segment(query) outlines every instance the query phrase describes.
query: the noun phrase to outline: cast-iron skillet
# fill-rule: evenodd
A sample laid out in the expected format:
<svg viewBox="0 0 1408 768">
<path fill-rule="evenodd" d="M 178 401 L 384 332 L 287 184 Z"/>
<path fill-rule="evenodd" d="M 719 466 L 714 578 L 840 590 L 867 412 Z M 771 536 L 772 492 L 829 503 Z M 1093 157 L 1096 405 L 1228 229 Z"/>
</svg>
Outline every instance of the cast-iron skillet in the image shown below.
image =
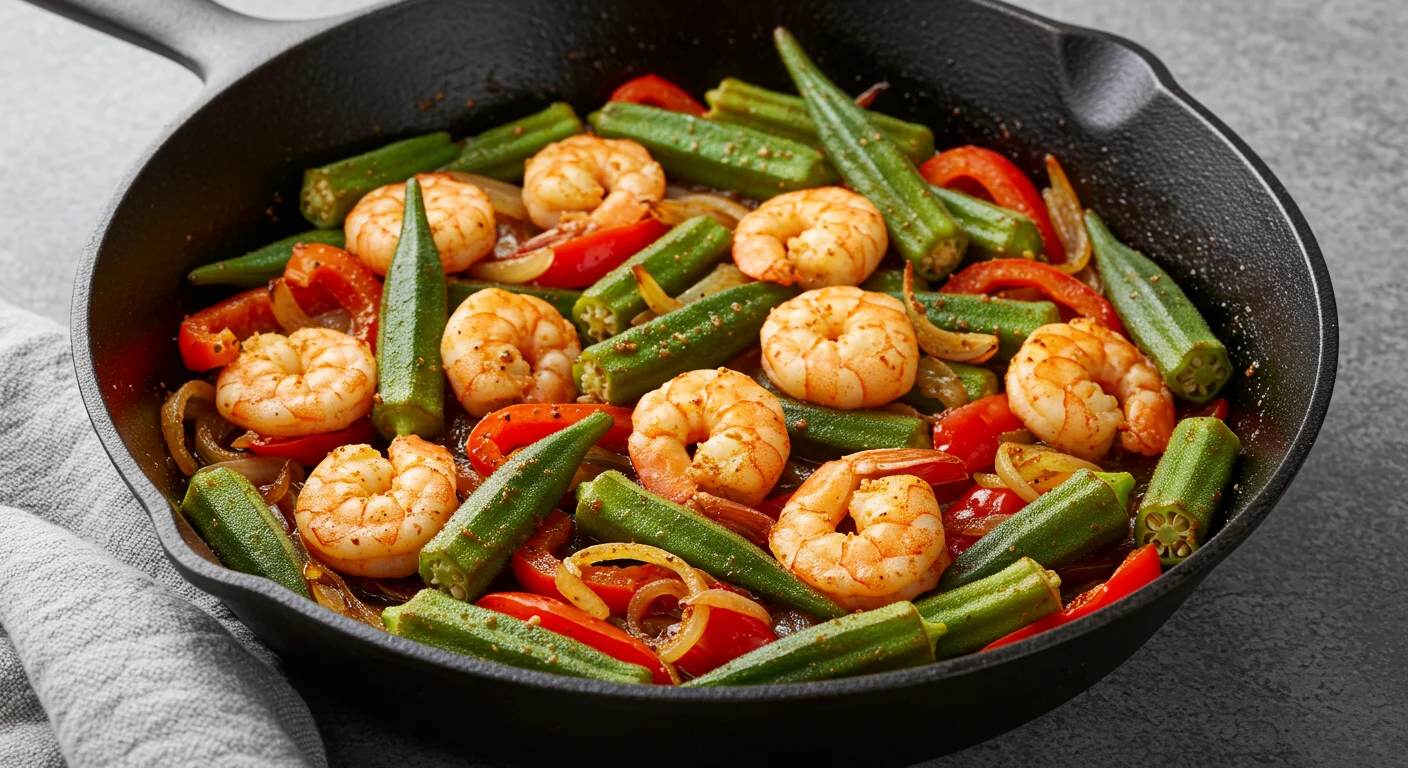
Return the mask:
<svg viewBox="0 0 1408 768">
<path fill-rule="evenodd" d="M 1179 90 L 1163 67 L 1138 46 L 1104 34 L 1057 24 L 988 0 L 870 3 L 734 0 L 689 3 L 520 0 L 429 0 L 384 6 L 332 20 L 280 23 L 250 19 L 203 0 L 31 0 L 175 59 L 207 81 L 200 98 L 119 187 L 84 255 L 71 310 L 73 347 L 83 398 L 105 448 L 151 516 L 168 555 L 188 580 L 219 597 L 298 672 L 348 686 L 349 698 L 380 712 L 403 712 L 476 753 L 504 744 L 523 757 L 641 748 L 738 758 L 740 741 L 760 738 L 784 751 L 801 748 L 876 761 L 928 757 L 980 741 L 1051 709 L 1101 678 L 1146 641 L 1202 579 L 1269 514 L 1312 446 L 1330 399 L 1337 358 L 1336 309 L 1327 270 L 1309 228 L 1280 183 L 1237 137 Z M 1154 255 L 1185 286 L 1230 346 L 1239 374 L 1226 392 L 1247 451 L 1221 529 L 1204 548 L 1135 595 L 1076 623 L 1002 650 L 900 672 L 810 685 L 699 690 L 616 685 L 551 676 L 463 658 L 387 635 L 334 614 L 271 583 L 215 565 L 172 507 L 183 486 L 157 428 L 162 393 L 187 379 L 172 340 L 179 320 L 223 294 L 187 287 L 186 271 L 306 228 L 295 207 L 301 170 L 412 134 L 447 128 L 464 136 L 564 98 L 585 114 L 628 76 L 654 71 L 699 94 L 727 74 L 790 89 L 768 35 L 778 23 L 789 26 L 832 78 L 854 91 L 883 78 L 895 85 L 876 105 L 933 126 L 940 148 L 973 141 L 1005 151 L 1039 178 L 1043 152 L 1059 155 L 1086 204 L 1100 211 L 1124 240 Z M 684 738 L 709 723 L 709 738 Z"/>
</svg>

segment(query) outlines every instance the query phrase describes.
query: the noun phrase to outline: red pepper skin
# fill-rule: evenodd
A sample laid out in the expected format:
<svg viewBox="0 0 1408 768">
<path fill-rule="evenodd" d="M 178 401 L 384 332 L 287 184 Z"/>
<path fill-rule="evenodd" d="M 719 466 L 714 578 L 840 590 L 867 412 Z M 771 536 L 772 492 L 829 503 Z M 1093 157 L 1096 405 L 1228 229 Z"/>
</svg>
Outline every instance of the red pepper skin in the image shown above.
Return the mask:
<svg viewBox="0 0 1408 768">
<path fill-rule="evenodd" d="M 539 526 L 537 532 L 510 558 L 510 566 L 520 585 L 529 592 L 566 601 L 556 587 L 556 573 L 561 561 L 553 553 L 570 538 L 572 531 L 572 519 L 559 510 L 554 510 Z M 582 568 L 582 580 L 605 602 L 613 614 L 622 615 L 626 613 L 631 599 L 642 586 L 659 579 L 673 577 L 673 572 L 657 566 L 647 564 L 627 567 L 601 566 L 587 566 Z"/>
<path fill-rule="evenodd" d="M 491 413 L 477 424 L 466 441 L 466 453 L 477 472 L 486 478 L 502 464 L 512 450 L 530 444 L 571 425 L 596 412 L 606 412 L 614 418 L 614 426 L 598 444 L 604 448 L 622 453 L 626 452 L 629 435 L 632 431 L 632 409 L 618 406 L 587 404 L 516 404 Z"/>
<path fill-rule="evenodd" d="M 948 534 L 947 530 L 975 520 L 979 520 L 994 515 L 1010 515 L 1016 513 L 1026 506 L 1026 502 L 1016 493 L 1008 489 L 992 489 L 974 484 L 948 508 L 943 511 L 942 518 L 946 531 L 945 544 L 951 558 L 956 558 L 982 537 L 953 534 Z"/>
<path fill-rule="evenodd" d="M 679 86 L 654 74 L 648 74 L 625 82 L 614 90 L 608 100 L 636 103 L 689 114 L 701 117 L 706 113 L 705 107 Z"/>
<path fill-rule="evenodd" d="M 632 256 L 663 236 L 670 228 L 654 218 L 648 217 L 632 224 L 598 230 L 553 247 L 553 261 L 546 271 L 533 281 L 536 286 L 553 288 L 581 288 L 591 285 Z"/>
<path fill-rule="evenodd" d="M 326 291 L 351 317 L 351 334 L 375 347 L 380 304 L 383 286 L 371 269 L 347 251 L 327 244 L 301 244 L 294 247 L 292 256 L 285 269 L 284 280 L 293 289 Z"/>
<path fill-rule="evenodd" d="M 1106 582 L 1074 598 L 1065 610 L 1048 616 L 997 640 L 984 647 L 985 651 L 1013 643 L 1081 618 L 1122 598 L 1153 581 L 1163 572 L 1155 545 L 1151 544 L 1132 551 Z"/>
<path fill-rule="evenodd" d="M 965 470 L 971 474 L 993 465 L 1002 433 L 1023 429 L 1024 425 L 1011 411 L 1006 394 L 997 394 L 977 400 L 964 406 L 946 411 L 934 426 L 933 435 L 934 448 L 961 459 Z"/>
<path fill-rule="evenodd" d="M 981 191 L 995 204 L 1026 215 L 1034 221 L 1042 240 L 1044 252 L 1053 263 L 1065 263 L 1064 250 L 1052 224 L 1044 202 L 1032 181 L 1008 159 L 995 151 L 971 145 L 945 150 L 923 163 L 918 170 L 929 183 L 969 193 Z"/>
<path fill-rule="evenodd" d="M 771 627 L 754 617 L 721 608 L 711 607 L 709 621 L 702 636 L 676 663 L 679 668 L 693 676 L 702 675 L 736 658 L 777 640 Z"/>
<path fill-rule="evenodd" d="M 256 333 L 281 331 L 273 312 L 268 290 L 261 287 L 243 292 L 185 318 L 181 324 L 178 336 L 178 347 L 186 368 L 196 371 L 204 371 L 223 366 L 234 361 L 239 355 L 240 341 Z"/>
<path fill-rule="evenodd" d="M 345 429 L 334 432 L 294 438 L 265 437 L 259 434 L 244 442 L 243 446 L 256 455 L 290 459 L 305 467 L 315 466 L 334 449 L 345 445 L 370 444 L 379 434 L 369 418 L 362 418 Z"/>
<path fill-rule="evenodd" d="M 655 684 L 670 685 L 672 681 L 659 658 L 649 647 L 620 629 L 571 605 L 549 597 L 519 592 L 490 593 L 476 602 L 478 606 L 527 621 L 537 616 L 542 628 L 569 637 L 619 660 L 638 665 L 650 670 Z"/>
<path fill-rule="evenodd" d="M 1123 325 L 1110 302 L 1092 288 L 1073 276 L 1065 274 L 1047 264 L 1023 259 L 997 259 L 975 263 L 955 274 L 939 290 L 944 293 L 969 294 L 987 294 L 1000 289 L 1033 287 L 1053 301 L 1068 307 L 1081 316 L 1092 318 L 1107 328 L 1118 333 L 1124 333 Z"/>
</svg>

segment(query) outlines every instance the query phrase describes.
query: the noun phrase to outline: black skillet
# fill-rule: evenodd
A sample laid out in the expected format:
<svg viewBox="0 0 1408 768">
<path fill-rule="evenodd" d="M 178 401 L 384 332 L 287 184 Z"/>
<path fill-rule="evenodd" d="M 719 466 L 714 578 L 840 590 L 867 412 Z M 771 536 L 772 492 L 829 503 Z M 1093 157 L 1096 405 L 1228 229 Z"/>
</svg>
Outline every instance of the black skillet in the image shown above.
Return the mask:
<svg viewBox="0 0 1408 768">
<path fill-rule="evenodd" d="M 150 513 L 165 549 L 184 577 L 223 600 L 301 676 L 346 685 L 347 696 L 376 712 L 399 713 L 477 754 L 499 746 L 522 758 L 658 752 L 691 758 L 757 756 L 739 745 L 759 740 L 788 755 L 802 749 L 874 762 L 928 757 L 974 744 L 1047 711 L 1099 680 L 1147 640 L 1211 570 L 1267 516 L 1305 459 L 1329 404 L 1337 360 L 1336 310 L 1329 277 L 1311 231 L 1281 184 L 1241 140 L 1182 92 L 1149 53 L 1116 37 L 1054 23 L 988 0 L 870 3 L 734 0 L 691 3 L 519 0 L 428 0 L 389 5 L 331 20 L 279 23 L 250 19 L 203 0 L 30 0 L 177 60 L 205 79 L 205 92 L 120 185 L 86 251 L 75 286 L 71 332 L 79 382 L 96 431 L 124 478 Z M 164 390 L 186 379 L 172 340 L 180 318 L 220 297 L 185 285 L 187 270 L 306 228 L 295 207 L 301 170 L 408 135 L 446 128 L 465 136 L 564 98 L 585 114 L 627 77 L 653 70 L 698 94 L 727 75 L 790 88 L 768 36 L 778 23 L 789 26 L 832 78 L 856 91 L 881 78 L 895 85 L 876 105 L 933 126 L 940 147 L 974 141 L 1006 152 L 1039 178 L 1043 152 L 1058 153 L 1086 204 L 1099 210 L 1123 239 L 1157 257 L 1192 295 L 1229 345 L 1240 374 L 1226 392 L 1247 452 L 1221 529 L 1203 549 L 1137 594 L 1080 621 L 1012 647 L 906 671 L 812 685 L 702 690 L 620 686 L 555 677 L 462 658 L 372 630 L 331 613 L 270 583 L 217 566 L 185 538 L 172 504 L 182 483 L 162 444 L 157 411 Z"/>
</svg>

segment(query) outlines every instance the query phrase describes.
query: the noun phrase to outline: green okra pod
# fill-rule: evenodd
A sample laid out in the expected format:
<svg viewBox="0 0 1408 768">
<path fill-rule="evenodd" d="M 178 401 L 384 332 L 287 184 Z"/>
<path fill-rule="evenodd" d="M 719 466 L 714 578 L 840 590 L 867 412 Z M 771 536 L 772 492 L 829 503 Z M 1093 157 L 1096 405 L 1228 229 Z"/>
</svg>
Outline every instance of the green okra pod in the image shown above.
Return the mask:
<svg viewBox="0 0 1408 768">
<path fill-rule="evenodd" d="M 523 179 L 525 162 L 549 144 L 583 132 L 583 123 L 569 104 L 558 102 L 536 113 L 486 131 L 465 141 L 457 157 L 447 162 L 440 170 L 468 172 L 508 182 L 513 182 Z"/>
<path fill-rule="evenodd" d="M 705 93 L 705 98 L 711 110 L 704 116 L 711 120 L 742 125 L 816 147 L 821 144 L 805 100 L 799 96 L 777 92 L 733 78 L 725 78 L 717 87 Z M 934 155 L 934 139 L 932 131 L 926 126 L 870 110 L 865 110 L 866 117 L 891 139 L 913 163 L 921 163 Z"/>
<path fill-rule="evenodd" d="M 940 279 L 959 267 L 969 241 L 910 160 L 868 120 L 865 111 L 821 73 L 789 32 L 779 26 L 774 33 L 776 47 L 797 88 L 806 101 L 828 159 L 850 187 L 873 202 L 885 218 L 892 246 L 926 279 Z"/>
<path fill-rule="evenodd" d="M 713 576 L 817 617 L 832 618 L 845 615 L 847 611 L 788 571 L 776 559 L 736 533 L 689 509 L 642 488 L 612 469 L 577 487 L 576 523 L 585 534 L 600 541 L 640 543 L 664 549 Z"/>
<path fill-rule="evenodd" d="M 912 603 L 901 601 L 884 607 L 841 617 L 794 633 L 737 658 L 685 684 L 692 686 L 715 686 L 810 682 L 913 667 L 934 662 L 933 644 L 945 635 L 945 625 L 925 621 Z"/>
<path fill-rule="evenodd" d="M 968 257 L 972 260 L 983 260 L 1001 258 L 1045 258 L 1040 234 L 1034 222 L 1024 214 L 1004 208 L 958 191 L 931 184 L 930 188 L 968 238 Z"/>
<path fill-rule="evenodd" d="M 1174 395 L 1201 404 L 1214 397 L 1231 377 L 1233 370 L 1225 345 L 1216 337 L 1194 304 L 1166 272 L 1151 260 L 1117 240 L 1096 213 L 1087 211 L 1086 226 L 1091 239 L 1095 264 L 1108 297 L 1132 339 L 1148 354 L 1163 375 Z"/>
<path fill-rule="evenodd" d="M 188 274 L 188 280 L 195 285 L 227 285 L 248 288 L 264 286 L 271 280 L 281 277 L 296 245 L 320 243 L 342 248 L 345 244 L 345 235 L 342 229 L 330 230 L 313 230 L 285 238 L 238 257 L 223 260 L 196 268 Z"/>
<path fill-rule="evenodd" d="M 668 295 L 677 295 L 711 272 L 716 265 L 728 259 L 732 242 L 732 231 L 707 216 L 698 216 L 679 224 L 658 240 L 633 256 L 584 291 L 569 315 L 585 338 L 592 342 L 602 341 L 620 333 L 629 327 L 632 318 L 646 310 L 647 306 L 632 271 L 632 266 L 641 265 Z"/>
<path fill-rule="evenodd" d="M 652 674 L 643 667 L 616 659 L 571 638 L 519 619 L 455 599 L 435 590 L 423 589 L 406 603 L 384 609 L 382 618 L 388 632 L 427 645 L 475 658 L 553 674 L 623 683 L 650 683 Z"/>
<path fill-rule="evenodd" d="M 431 171 L 454 158 L 460 151 L 459 145 L 451 141 L 449 133 L 438 132 L 393 143 L 369 152 L 305 171 L 300 198 L 301 212 L 306 219 L 320 230 L 340 227 L 348 213 L 367 192 L 384 185 L 403 181 L 419 173 Z"/>
<path fill-rule="evenodd" d="M 864 450 L 887 448 L 932 448 L 932 428 L 924 419 L 876 410 L 839 410 L 800 401 L 786 395 L 760 370 L 753 379 L 777 397 L 782 408 L 791 444 L 792 454 L 820 461 L 827 461 Z"/>
<path fill-rule="evenodd" d="M 835 182 L 835 175 L 820 152 L 804 144 L 742 126 L 714 122 L 688 114 L 625 102 L 609 102 L 600 110 L 589 115 L 588 119 L 597 134 L 605 137 L 631 139 L 645 147 L 671 178 L 681 179 L 721 189 L 733 189 L 750 198 L 763 200 L 785 192 L 822 186 Z"/>
<path fill-rule="evenodd" d="M 550 513 L 567 490 L 588 449 L 609 431 L 614 422 L 610 415 L 601 411 L 515 452 L 464 501 L 443 528 L 419 553 L 419 572 L 425 584 L 461 600 L 472 601 L 481 596 L 512 555 L 533 534 L 538 523 Z"/>
<path fill-rule="evenodd" d="M 446 283 L 441 259 L 431 233 L 418 181 L 412 177 L 406 183 L 405 207 L 400 238 L 386 276 L 380 308 L 377 344 L 377 400 L 371 416 L 380 433 L 389 439 L 399 435 L 415 434 L 429 439 L 439 433 L 443 425 L 445 381 L 439 347 L 447 319 Z"/>
<path fill-rule="evenodd" d="M 953 590 L 999 572 L 1023 557 L 1029 557 L 1046 568 L 1055 570 L 1075 562 L 1125 538 L 1129 532 L 1127 502 L 1134 480 L 1129 473 L 1098 473 L 1082 468 L 1056 488 L 1042 495 L 981 538 L 955 560 L 942 575 L 938 587 L 942 591 Z"/>
<path fill-rule="evenodd" d="M 758 341 L 758 336 L 770 310 L 798 293 L 796 289 L 765 282 L 753 282 L 724 290 L 584 349 L 573 368 L 579 391 L 602 402 L 619 405 L 632 402 L 685 371 L 722 366 Z"/>
<path fill-rule="evenodd" d="M 972 402 L 996 394 L 998 390 L 997 373 L 985 367 L 952 361 L 942 361 L 944 365 L 956 375 L 961 383 L 968 401 Z M 946 410 L 947 406 L 940 400 L 926 396 L 918 384 L 899 399 L 926 414 L 933 415 Z M 938 361 L 926 356 L 921 358 L 919 376 L 924 377 L 926 366 Z"/>
<path fill-rule="evenodd" d="M 225 467 L 217 467 L 199 471 L 191 477 L 180 508 L 202 538 L 225 565 L 235 570 L 267 578 L 311 600 L 311 594 L 304 578 L 299 557 L 284 529 L 253 485 L 243 476 Z"/>
<path fill-rule="evenodd" d="M 948 631 L 936 640 L 934 651 L 936 658 L 941 659 L 971 653 L 1037 620 L 1062 609 L 1059 576 L 1028 557 L 1022 557 L 1002 570 L 952 590 L 920 599 L 914 604 L 925 621 L 944 623 Z"/>
<path fill-rule="evenodd" d="M 1222 420 L 1212 417 L 1185 418 L 1175 426 L 1166 450 L 1157 465 L 1136 517 L 1135 542 L 1140 545 L 1155 544 L 1162 563 L 1169 567 L 1180 562 L 1202 546 L 1241 448 L 1240 440 Z"/>
</svg>

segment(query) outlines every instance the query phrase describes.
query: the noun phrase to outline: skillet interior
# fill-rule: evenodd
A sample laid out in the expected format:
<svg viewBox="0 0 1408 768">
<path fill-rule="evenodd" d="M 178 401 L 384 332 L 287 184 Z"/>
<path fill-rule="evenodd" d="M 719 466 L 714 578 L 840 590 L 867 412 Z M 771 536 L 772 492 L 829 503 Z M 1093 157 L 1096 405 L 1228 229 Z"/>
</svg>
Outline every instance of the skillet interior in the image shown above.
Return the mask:
<svg viewBox="0 0 1408 768">
<path fill-rule="evenodd" d="M 999 6 L 961 0 L 872 4 L 723 2 L 681 5 L 644 2 L 426 2 L 375 9 L 286 52 L 198 104 L 133 178 L 91 247 L 79 278 L 74 305 L 74 343 L 85 400 L 107 448 L 150 512 L 177 567 L 200 586 L 222 597 L 265 641 L 293 661 L 364 665 L 368 676 L 458 727 L 469 716 L 511 732 L 525 731 L 520 712 L 547 702 L 575 717 L 550 724 L 566 734 L 619 729 L 619 714 L 673 713 L 726 720 L 740 735 L 874 705 L 897 714 L 891 728 L 916 727 L 941 738 L 926 741 L 915 756 L 956 749 L 1016 725 L 1081 691 L 1128 656 L 1166 619 L 1201 578 L 1263 519 L 1308 451 L 1328 403 L 1336 354 L 1335 312 L 1327 275 L 1308 228 L 1271 174 L 1216 122 L 1191 106 L 1143 53 L 1109 37 L 1050 24 Z M 295 209 L 300 169 L 431 129 L 470 134 L 564 98 L 586 114 L 626 77 L 652 70 L 699 94 L 728 74 L 782 89 L 789 86 L 768 35 L 779 22 L 790 27 L 831 77 L 855 91 L 881 78 L 893 84 L 876 107 L 927 123 L 941 147 L 972 141 L 1006 151 L 1027 171 L 1039 172 L 1044 151 L 1058 153 L 1086 204 L 1100 211 L 1122 239 L 1160 259 L 1226 339 L 1237 368 L 1257 367 L 1228 386 L 1233 425 L 1248 449 L 1222 531 L 1201 551 L 1140 594 L 1071 627 L 1006 650 L 910 671 L 817 685 L 704 692 L 640 689 L 568 680 L 457 658 L 353 625 L 263 581 L 214 566 L 184 544 L 170 500 L 179 497 L 182 479 L 166 456 L 156 413 L 165 390 L 187 379 L 172 342 L 178 320 L 224 294 L 185 286 L 186 270 L 307 228 Z"/>
</svg>

